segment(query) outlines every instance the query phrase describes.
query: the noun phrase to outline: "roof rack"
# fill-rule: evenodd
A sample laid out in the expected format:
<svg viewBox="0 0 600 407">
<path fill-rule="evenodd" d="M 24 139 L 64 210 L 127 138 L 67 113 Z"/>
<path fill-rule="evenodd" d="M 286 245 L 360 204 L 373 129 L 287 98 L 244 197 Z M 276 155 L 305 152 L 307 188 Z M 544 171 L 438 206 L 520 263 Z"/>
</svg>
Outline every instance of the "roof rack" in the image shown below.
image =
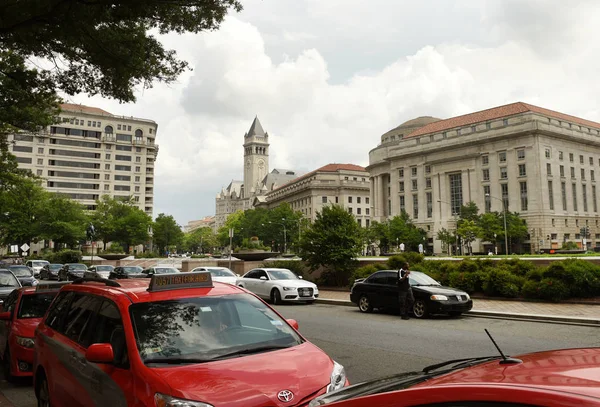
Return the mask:
<svg viewBox="0 0 600 407">
<path fill-rule="evenodd" d="M 96 282 L 103 283 L 107 286 L 114 287 L 121 287 L 121 285 L 117 282 L 116 281 L 102 278 L 94 277 L 85 277 L 81 278 L 78 278 L 73 281 L 72 284 L 82 284 L 86 282 Z"/>
</svg>

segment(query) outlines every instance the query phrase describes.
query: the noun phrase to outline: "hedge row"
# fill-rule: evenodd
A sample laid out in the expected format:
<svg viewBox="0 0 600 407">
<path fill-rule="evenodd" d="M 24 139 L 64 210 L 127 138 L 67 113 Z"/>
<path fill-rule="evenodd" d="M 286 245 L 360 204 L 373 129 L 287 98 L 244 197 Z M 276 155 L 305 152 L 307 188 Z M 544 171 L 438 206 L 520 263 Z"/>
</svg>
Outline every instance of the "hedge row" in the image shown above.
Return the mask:
<svg viewBox="0 0 600 407">
<path fill-rule="evenodd" d="M 352 276 L 351 283 L 358 278 L 364 278 L 376 271 L 382 269 L 397 269 L 399 264 L 405 260 L 409 262 L 412 270 L 424 272 L 444 285 L 462 289 L 469 293 L 482 293 L 488 296 L 514 298 L 521 297 L 535 299 L 542 299 L 556 302 L 570 298 L 581 298 L 600 297 L 600 266 L 581 259 L 572 259 L 554 262 L 549 267 L 539 267 L 528 261 L 516 259 L 493 261 L 489 259 L 475 260 L 467 259 L 460 261 L 423 261 L 422 257 L 413 255 L 409 256 L 402 255 L 390 258 L 386 264 L 369 265 L 356 269 Z"/>
</svg>

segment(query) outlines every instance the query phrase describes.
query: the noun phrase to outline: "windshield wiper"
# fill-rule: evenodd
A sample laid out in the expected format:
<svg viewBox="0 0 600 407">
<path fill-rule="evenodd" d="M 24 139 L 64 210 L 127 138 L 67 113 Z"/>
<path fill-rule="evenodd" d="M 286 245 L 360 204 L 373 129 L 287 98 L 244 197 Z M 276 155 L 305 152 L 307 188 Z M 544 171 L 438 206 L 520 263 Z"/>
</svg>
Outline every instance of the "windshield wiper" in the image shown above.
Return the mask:
<svg viewBox="0 0 600 407">
<path fill-rule="evenodd" d="M 468 366 L 475 362 L 479 363 L 484 361 L 491 360 L 499 359 L 501 356 L 483 356 L 485 357 L 480 357 L 459 359 L 451 360 L 436 364 L 425 367 L 422 371 L 423 373 L 427 374 L 442 367 L 450 366 L 451 365 L 456 365 L 449 370 L 454 370 L 460 368 Z"/>
<path fill-rule="evenodd" d="M 144 364 L 153 363 L 176 364 L 188 364 L 205 363 L 211 361 L 212 359 L 191 358 L 181 357 L 159 357 L 155 358 L 144 359 Z"/>
<path fill-rule="evenodd" d="M 251 354 L 264 352 L 268 351 L 273 350 L 285 349 L 291 347 L 290 345 L 267 345 L 263 346 L 255 347 L 251 348 L 243 349 L 228 353 L 223 354 L 215 357 L 210 360 L 218 360 L 238 356 Z"/>
</svg>

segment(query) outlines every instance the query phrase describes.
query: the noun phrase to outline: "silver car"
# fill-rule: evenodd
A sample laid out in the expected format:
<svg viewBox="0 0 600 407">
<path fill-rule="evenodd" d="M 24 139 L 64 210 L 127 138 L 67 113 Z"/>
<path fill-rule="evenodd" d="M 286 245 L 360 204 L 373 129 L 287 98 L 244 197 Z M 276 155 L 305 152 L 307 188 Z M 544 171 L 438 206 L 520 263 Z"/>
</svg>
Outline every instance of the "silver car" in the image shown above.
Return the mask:
<svg viewBox="0 0 600 407">
<path fill-rule="evenodd" d="M 110 274 L 114 269 L 114 266 L 108 265 L 97 265 L 89 268 L 84 277 L 88 277 L 108 279 Z"/>
</svg>

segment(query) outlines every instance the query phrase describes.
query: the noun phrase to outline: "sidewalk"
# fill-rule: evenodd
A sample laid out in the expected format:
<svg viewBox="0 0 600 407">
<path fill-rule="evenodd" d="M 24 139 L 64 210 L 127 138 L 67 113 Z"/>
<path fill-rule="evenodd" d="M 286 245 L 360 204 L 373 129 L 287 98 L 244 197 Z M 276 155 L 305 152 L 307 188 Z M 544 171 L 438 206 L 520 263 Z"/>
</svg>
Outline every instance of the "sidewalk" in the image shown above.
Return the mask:
<svg viewBox="0 0 600 407">
<path fill-rule="evenodd" d="M 528 302 L 518 301 L 490 300 L 484 299 L 473 299 L 473 309 L 469 314 L 476 316 L 486 316 L 499 318 L 504 317 L 565 322 L 591 324 L 600 326 L 600 305 L 594 305 L 563 303 Z M 349 292 L 337 291 L 319 290 L 320 298 L 318 302 L 325 302 L 336 303 L 340 305 L 353 305 L 349 299 Z"/>
</svg>

